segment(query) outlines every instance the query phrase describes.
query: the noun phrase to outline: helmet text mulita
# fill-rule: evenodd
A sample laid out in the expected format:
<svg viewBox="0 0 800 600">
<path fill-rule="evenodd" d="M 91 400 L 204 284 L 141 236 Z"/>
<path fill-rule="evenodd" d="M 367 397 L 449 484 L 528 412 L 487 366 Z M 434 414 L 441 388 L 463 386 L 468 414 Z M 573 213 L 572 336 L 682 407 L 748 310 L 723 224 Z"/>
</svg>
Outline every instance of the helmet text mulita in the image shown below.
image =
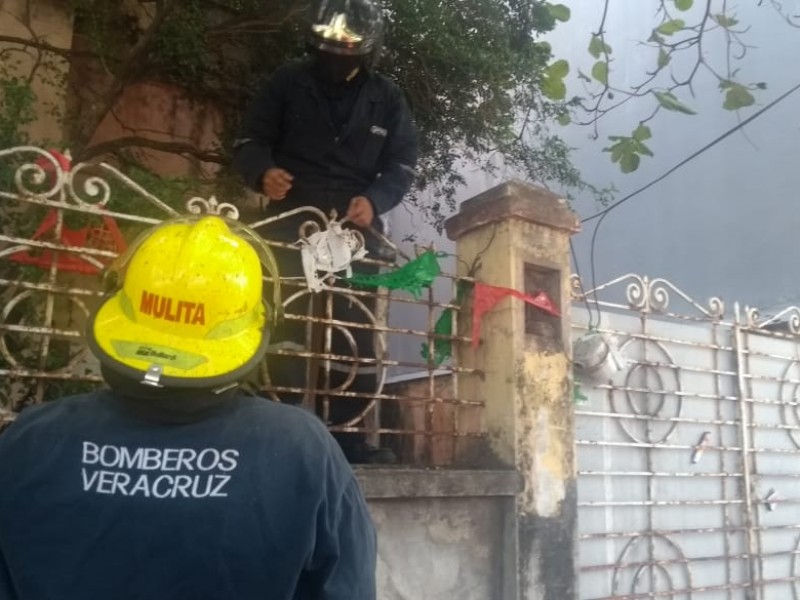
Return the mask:
<svg viewBox="0 0 800 600">
<path fill-rule="evenodd" d="M 141 313 L 151 316 L 158 319 L 195 325 L 205 325 L 205 305 L 201 302 L 193 302 L 175 299 L 159 295 L 143 290 L 139 309 Z"/>
</svg>

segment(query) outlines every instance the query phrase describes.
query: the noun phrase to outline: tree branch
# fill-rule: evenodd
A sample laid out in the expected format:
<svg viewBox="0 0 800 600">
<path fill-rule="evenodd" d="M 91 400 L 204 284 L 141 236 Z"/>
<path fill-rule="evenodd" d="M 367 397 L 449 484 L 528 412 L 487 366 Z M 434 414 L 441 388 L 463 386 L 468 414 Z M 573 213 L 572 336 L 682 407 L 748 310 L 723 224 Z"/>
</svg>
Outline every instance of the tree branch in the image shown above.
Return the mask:
<svg viewBox="0 0 800 600">
<path fill-rule="evenodd" d="M 5 35 L 0 35 L 0 42 L 4 43 L 17 44 L 38 49 L 58 55 L 68 60 L 77 57 L 86 57 L 97 58 L 98 54 L 88 51 L 77 51 L 65 48 L 58 47 L 41 41 L 37 38 L 31 39 Z"/>
<path fill-rule="evenodd" d="M 223 153 L 210 150 L 199 149 L 192 144 L 177 142 L 171 142 L 155 140 L 139 136 L 127 136 L 93 145 L 76 154 L 74 162 L 85 162 L 106 154 L 112 154 L 129 147 L 146 148 L 184 156 L 190 156 L 204 162 L 219 164 L 227 164 L 228 160 Z"/>
<path fill-rule="evenodd" d="M 105 96 L 101 105 L 94 113 L 93 118 L 84 130 L 84 139 L 77 142 L 77 153 L 81 152 L 81 146 L 90 140 L 91 136 L 120 98 L 128 84 L 140 76 L 147 68 L 146 55 L 149 51 L 156 37 L 157 32 L 171 11 L 178 4 L 177 0 L 165 0 L 157 4 L 157 11 L 153 21 L 147 29 L 142 37 L 134 46 L 122 62 L 123 66 L 121 71 L 116 77 L 110 90 Z"/>
</svg>

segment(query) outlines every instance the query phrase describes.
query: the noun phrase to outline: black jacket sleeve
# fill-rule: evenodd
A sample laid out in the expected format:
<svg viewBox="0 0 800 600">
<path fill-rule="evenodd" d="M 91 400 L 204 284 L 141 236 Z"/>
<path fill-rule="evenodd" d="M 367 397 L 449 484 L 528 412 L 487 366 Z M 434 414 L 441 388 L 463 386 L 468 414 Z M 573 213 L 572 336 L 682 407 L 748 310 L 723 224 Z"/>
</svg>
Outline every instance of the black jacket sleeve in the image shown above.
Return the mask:
<svg viewBox="0 0 800 600">
<path fill-rule="evenodd" d="M 401 91 L 393 85 L 394 89 L 389 110 L 388 133 L 387 141 L 381 155 L 381 166 L 379 175 L 364 194 L 371 200 L 377 214 L 384 214 L 399 204 L 414 182 L 418 150 L 417 131 L 408 106 Z"/>
<path fill-rule="evenodd" d="M 238 136 L 233 145 L 233 167 L 245 181 L 246 185 L 257 192 L 262 192 L 261 179 L 266 170 L 275 166 L 273 155 L 273 149 L 281 138 L 287 91 L 291 75 L 290 71 L 286 66 L 277 70 L 261 86 L 247 110 Z"/>
<path fill-rule="evenodd" d="M 14 600 L 18 597 L 14 589 L 5 559 L 1 549 L 0 551 L 0 597 L 4 600 Z"/>
<path fill-rule="evenodd" d="M 324 570 L 324 576 L 320 581 L 319 600 L 376 600 L 375 572 L 376 568 L 376 535 L 364 500 L 354 477 L 344 491 L 338 503 L 329 510 L 329 522 L 325 529 L 331 528 L 326 532 L 329 537 L 325 544 L 332 548 L 335 544 L 336 552 L 330 556 Z"/>
<path fill-rule="evenodd" d="M 376 600 L 376 583 L 375 576 L 377 556 L 376 534 L 367 506 L 354 475 L 336 442 L 331 437 L 331 460 L 328 465 L 325 487 L 325 495 L 317 513 L 315 547 L 307 563 L 305 575 L 296 596 L 318 600 Z"/>
</svg>

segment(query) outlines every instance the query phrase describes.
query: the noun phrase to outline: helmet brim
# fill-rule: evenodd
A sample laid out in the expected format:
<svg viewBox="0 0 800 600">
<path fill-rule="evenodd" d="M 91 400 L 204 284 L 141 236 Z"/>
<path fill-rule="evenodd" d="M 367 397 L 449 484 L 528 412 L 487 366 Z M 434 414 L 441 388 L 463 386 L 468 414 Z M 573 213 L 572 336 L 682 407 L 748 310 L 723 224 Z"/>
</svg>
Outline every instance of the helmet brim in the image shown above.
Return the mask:
<svg viewBox="0 0 800 600">
<path fill-rule="evenodd" d="M 310 38 L 309 43 L 312 47 L 319 51 L 342 56 L 366 56 L 370 54 L 375 47 L 374 43 L 365 44 L 361 43 L 356 44 L 345 42 L 338 42 L 334 40 L 327 40 L 313 34 Z"/>
<path fill-rule="evenodd" d="M 197 339 L 181 337 L 141 325 L 130 319 L 122 304 L 119 292 L 110 298 L 90 317 L 87 329 L 87 342 L 91 351 L 104 366 L 128 377 L 141 379 L 155 363 L 163 369 L 159 384 L 168 387 L 205 389 L 224 386 L 240 381 L 256 367 L 265 354 L 269 340 L 267 324 L 268 305 L 263 302 L 252 324 L 235 335 L 219 339 Z"/>
</svg>

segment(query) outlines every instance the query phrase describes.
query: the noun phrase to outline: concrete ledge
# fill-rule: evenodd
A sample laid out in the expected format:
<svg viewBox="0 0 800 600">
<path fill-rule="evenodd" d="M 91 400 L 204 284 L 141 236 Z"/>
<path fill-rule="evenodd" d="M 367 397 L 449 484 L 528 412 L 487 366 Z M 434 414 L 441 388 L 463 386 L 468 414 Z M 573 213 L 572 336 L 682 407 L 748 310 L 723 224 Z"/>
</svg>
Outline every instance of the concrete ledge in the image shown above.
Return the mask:
<svg viewBox="0 0 800 600">
<path fill-rule="evenodd" d="M 489 470 L 432 470 L 401 468 L 373 467 L 355 467 L 355 473 L 365 497 L 369 499 L 464 497 L 481 497 L 514 496 L 522 489 L 522 477 L 515 471 Z"/>
<path fill-rule="evenodd" d="M 458 213 L 447 220 L 445 224 L 448 239 L 457 240 L 470 231 L 488 224 L 515 219 L 536 223 L 548 227 L 573 233 L 580 231 L 580 223 L 576 214 L 571 211 L 565 199 L 539 186 L 530 185 L 520 181 L 513 180 L 494 187 L 464 202 L 461 206 Z"/>
</svg>

